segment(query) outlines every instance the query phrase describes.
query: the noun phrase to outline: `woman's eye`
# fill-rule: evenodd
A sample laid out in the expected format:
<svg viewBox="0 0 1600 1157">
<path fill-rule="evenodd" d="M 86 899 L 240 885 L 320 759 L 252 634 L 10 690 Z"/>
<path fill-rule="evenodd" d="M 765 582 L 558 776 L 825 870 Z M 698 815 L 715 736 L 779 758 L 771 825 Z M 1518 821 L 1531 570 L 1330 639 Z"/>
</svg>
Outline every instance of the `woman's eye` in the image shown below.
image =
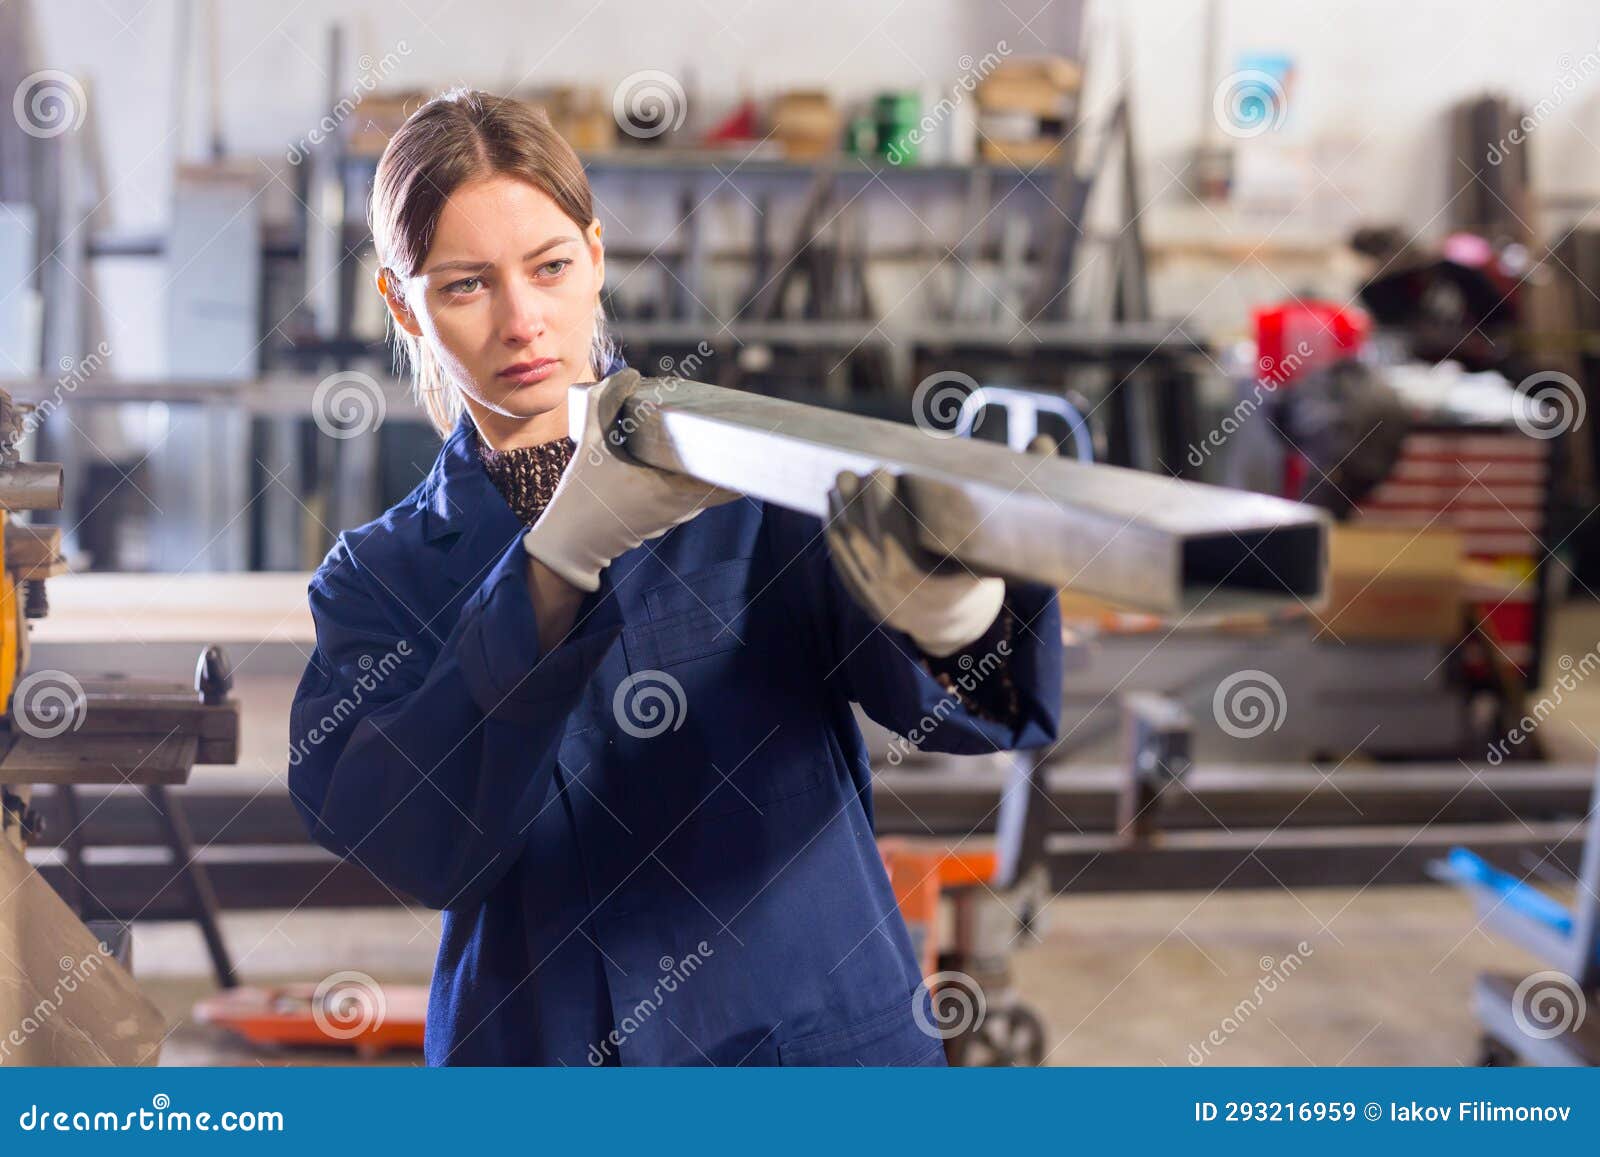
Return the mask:
<svg viewBox="0 0 1600 1157">
<path fill-rule="evenodd" d="M 469 277 L 451 283 L 445 287 L 445 292 L 452 294 L 464 294 L 472 292 L 481 285 L 481 279 L 476 277 Z"/>
<path fill-rule="evenodd" d="M 551 277 L 558 276 L 568 266 L 572 263 L 571 259 L 557 259 L 549 262 L 540 267 L 538 272 L 542 275 Z"/>
</svg>

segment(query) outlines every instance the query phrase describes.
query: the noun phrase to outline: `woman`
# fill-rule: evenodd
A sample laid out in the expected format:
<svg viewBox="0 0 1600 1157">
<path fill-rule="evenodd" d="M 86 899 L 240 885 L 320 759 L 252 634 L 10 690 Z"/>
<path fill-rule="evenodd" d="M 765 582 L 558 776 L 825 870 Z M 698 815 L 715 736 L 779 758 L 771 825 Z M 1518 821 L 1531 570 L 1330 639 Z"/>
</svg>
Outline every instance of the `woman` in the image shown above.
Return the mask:
<svg viewBox="0 0 1600 1157">
<path fill-rule="evenodd" d="M 431 471 L 410 495 L 369 524 L 342 532 L 308 586 L 318 640 L 292 706 L 290 786 L 314 839 L 445 916 L 427 1014 L 429 1064 L 943 1064 L 918 966 L 873 839 L 869 764 L 850 703 L 929 750 L 978 754 L 1052 740 L 1060 703 L 1059 621 L 1053 590 L 930 570 L 908 541 L 891 477 L 842 478 L 829 524 L 634 463 L 607 433 L 638 378 L 607 345 L 600 305 L 605 250 L 582 165 L 540 112 L 477 92 L 450 92 L 416 111 L 386 147 L 370 205 L 383 294 L 425 407 L 445 440 Z M 568 438 L 568 387 L 596 379 L 576 439 Z"/>
</svg>

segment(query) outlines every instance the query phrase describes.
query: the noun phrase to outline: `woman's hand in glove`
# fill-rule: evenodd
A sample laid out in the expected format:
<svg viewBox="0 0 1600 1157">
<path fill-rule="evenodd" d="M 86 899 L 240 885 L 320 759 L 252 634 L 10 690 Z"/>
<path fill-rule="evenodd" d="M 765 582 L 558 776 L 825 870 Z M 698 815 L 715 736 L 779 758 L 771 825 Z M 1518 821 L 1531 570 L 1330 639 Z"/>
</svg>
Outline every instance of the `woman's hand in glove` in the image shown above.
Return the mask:
<svg viewBox="0 0 1600 1157">
<path fill-rule="evenodd" d="M 600 571 L 621 554 L 695 517 L 703 509 L 739 498 L 739 493 L 636 462 L 628 457 L 615 426 L 624 401 L 638 389 L 641 379 L 636 370 L 624 369 L 589 388 L 581 416 L 571 414 L 576 449 L 549 503 L 522 541 L 527 553 L 577 589 L 590 592 L 598 588 Z"/>
<path fill-rule="evenodd" d="M 937 658 L 949 655 L 981 637 L 999 615 L 1006 587 L 1002 578 L 974 576 L 958 563 L 936 561 L 917 543 L 914 520 L 901 499 L 895 476 L 880 468 L 864 479 L 850 472 L 841 473 L 829 495 L 829 518 L 826 535 L 832 562 L 843 584 L 862 608 L 875 619 L 905 633 L 926 654 Z"/>
</svg>

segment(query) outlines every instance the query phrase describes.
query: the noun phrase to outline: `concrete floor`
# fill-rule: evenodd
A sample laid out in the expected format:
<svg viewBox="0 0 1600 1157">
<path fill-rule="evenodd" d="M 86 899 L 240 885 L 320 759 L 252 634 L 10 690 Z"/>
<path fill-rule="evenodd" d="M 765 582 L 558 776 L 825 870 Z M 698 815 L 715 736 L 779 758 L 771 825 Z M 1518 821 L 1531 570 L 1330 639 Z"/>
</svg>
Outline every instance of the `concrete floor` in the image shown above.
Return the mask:
<svg viewBox="0 0 1600 1157">
<path fill-rule="evenodd" d="M 1477 1033 L 1469 1002 L 1470 985 L 1479 970 L 1535 970 L 1538 962 L 1478 930 L 1470 903 L 1443 888 L 1281 890 L 1062 898 L 1048 906 L 1040 940 L 1019 946 L 1014 959 L 1017 992 L 1046 1019 L 1050 1065 L 1449 1065 L 1474 1063 Z M 259 913 L 226 917 L 226 933 L 248 983 L 314 981 L 341 969 L 359 969 L 386 983 L 427 983 L 437 928 L 431 913 L 373 909 L 359 912 Z M 198 934 L 186 926 L 143 926 L 136 932 L 135 963 L 142 985 L 175 1025 L 161 1058 L 165 1065 L 359 1063 L 341 1051 L 261 1052 L 189 1018 L 192 1003 L 212 991 Z M 417 1054 L 394 1054 L 381 1063 L 421 1063 Z"/>
<path fill-rule="evenodd" d="M 1040 939 L 1019 946 L 1014 958 L 1016 990 L 1047 1022 L 1048 1063 L 1064 1065 L 1405 1065 L 1474 1063 L 1477 1032 L 1468 994 L 1480 970 L 1534 971 L 1541 963 L 1478 929 L 1470 902 L 1445 888 L 1271 890 L 1057 898 L 1046 907 Z M 359 969 L 386 983 L 426 984 L 437 939 L 436 913 L 392 910 L 233 914 L 225 917 L 225 934 L 247 983 L 314 982 L 340 969 Z M 163 1053 L 163 1064 L 350 1063 L 357 1059 L 337 1050 L 263 1054 L 189 1018 L 193 1002 L 212 992 L 199 934 L 187 925 L 144 925 L 135 934 L 135 973 L 174 1026 Z M 1600 746 L 1600 686 L 1581 685 L 1539 730 L 1551 758 L 1591 760 Z M 1600 605 L 1564 607 L 1554 621 L 1549 655 L 1580 657 L 1600 644 Z M 420 1054 L 397 1054 L 383 1063 L 420 1063 Z"/>
<path fill-rule="evenodd" d="M 1471 902 L 1447 889 L 1427 888 L 1319 889 L 1144 895 L 1130 902 L 1113 897 L 1078 899 L 1055 905 L 1043 943 L 1017 957 L 1018 988 L 1047 1017 L 1050 1063 L 1098 1065 L 1448 1065 L 1476 1063 L 1477 1029 L 1470 1005 L 1471 984 L 1480 970 L 1536 970 L 1536 960 L 1477 929 Z"/>
</svg>

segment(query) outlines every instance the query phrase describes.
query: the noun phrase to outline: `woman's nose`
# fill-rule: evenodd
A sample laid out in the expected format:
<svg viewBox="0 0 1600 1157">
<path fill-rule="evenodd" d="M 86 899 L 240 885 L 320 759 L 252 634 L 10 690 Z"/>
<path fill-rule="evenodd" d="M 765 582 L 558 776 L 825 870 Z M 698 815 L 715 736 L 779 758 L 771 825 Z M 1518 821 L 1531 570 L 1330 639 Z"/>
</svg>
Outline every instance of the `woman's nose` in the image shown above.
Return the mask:
<svg viewBox="0 0 1600 1157">
<path fill-rule="evenodd" d="M 529 344 L 543 333 L 545 326 L 544 313 L 539 295 L 534 288 L 513 282 L 504 291 L 501 298 L 498 322 L 499 335 L 506 344 L 515 346 Z"/>
</svg>

